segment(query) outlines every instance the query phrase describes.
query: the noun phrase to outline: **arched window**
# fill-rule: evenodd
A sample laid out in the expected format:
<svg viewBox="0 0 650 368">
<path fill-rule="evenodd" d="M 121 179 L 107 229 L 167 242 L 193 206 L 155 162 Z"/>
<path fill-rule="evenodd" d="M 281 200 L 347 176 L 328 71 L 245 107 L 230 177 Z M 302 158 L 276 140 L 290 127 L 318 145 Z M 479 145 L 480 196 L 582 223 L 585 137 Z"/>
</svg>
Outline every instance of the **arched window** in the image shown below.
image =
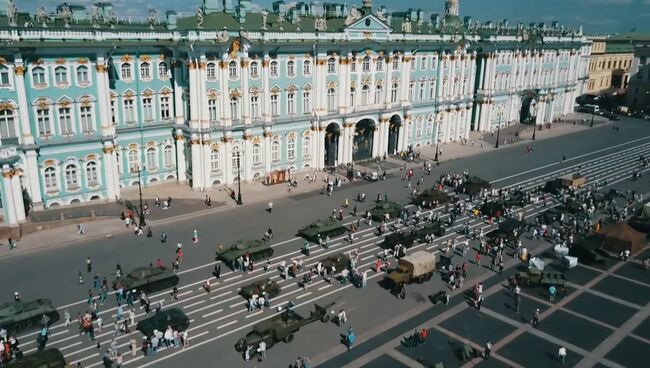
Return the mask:
<svg viewBox="0 0 650 368">
<path fill-rule="evenodd" d="M 58 182 L 57 177 L 56 168 L 51 166 L 44 169 L 44 177 L 45 187 L 47 192 L 57 191 L 58 189 Z"/>
<path fill-rule="evenodd" d="M 327 109 L 330 111 L 335 110 L 336 106 L 336 89 L 334 88 L 329 88 L 327 94 Z"/>
<path fill-rule="evenodd" d="M 73 164 L 70 164 L 65 167 L 65 175 L 66 185 L 68 189 L 74 189 L 79 187 L 78 173 L 77 166 Z"/>
<path fill-rule="evenodd" d="M 429 100 L 433 100 L 435 96 L 435 79 L 431 79 L 429 83 L 429 97 L 428 95 Z"/>
<path fill-rule="evenodd" d="M 260 113 L 259 94 L 251 94 L 250 99 L 251 117 L 255 119 L 260 117 Z"/>
<path fill-rule="evenodd" d="M 311 152 L 310 141 L 310 137 L 306 136 L 302 138 L 302 153 L 303 157 L 307 157 L 310 156 Z"/>
<path fill-rule="evenodd" d="M 129 169 L 131 173 L 137 173 L 139 170 L 139 158 L 138 151 L 134 149 L 133 149 L 128 152 L 128 161 Z"/>
<path fill-rule="evenodd" d="M 231 151 L 232 167 L 233 171 L 237 172 L 238 167 L 242 166 L 241 165 L 240 154 L 239 146 L 234 146 Z"/>
<path fill-rule="evenodd" d="M 131 67 L 130 63 L 123 63 L 120 68 L 121 72 L 121 79 L 125 80 L 129 80 L 132 78 L 131 71 Z"/>
<path fill-rule="evenodd" d="M 278 116 L 279 114 L 279 93 L 275 93 L 270 96 L 270 98 L 271 116 Z"/>
<path fill-rule="evenodd" d="M 64 85 L 68 83 L 67 71 L 67 67 L 60 66 L 55 68 L 55 81 L 57 85 Z"/>
<path fill-rule="evenodd" d="M 381 104 L 382 100 L 381 101 L 383 89 L 382 85 L 376 85 L 375 90 L 374 104 Z"/>
<path fill-rule="evenodd" d="M 219 150 L 215 149 L 212 149 L 210 154 L 211 170 L 213 172 L 218 172 L 220 169 L 220 155 Z"/>
<path fill-rule="evenodd" d="M 287 156 L 288 160 L 295 160 L 296 156 L 296 150 L 295 139 L 293 138 L 289 138 L 287 141 Z"/>
<path fill-rule="evenodd" d="M 237 97 L 231 97 L 230 102 L 231 118 L 234 119 L 239 119 L 239 101 Z"/>
<path fill-rule="evenodd" d="M 207 78 L 210 80 L 214 80 L 217 79 L 216 64 L 212 62 L 211 62 L 207 64 L 206 69 Z"/>
<path fill-rule="evenodd" d="M 253 78 L 257 78 L 259 74 L 259 66 L 257 62 L 251 62 L 250 65 L 250 77 Z"/>
<path fill-rule="evenodd" d="M 168 145 L 164 147 L 163 156 L 163 163 L 165 167 L 169 167 L 173 166 L 174 161 L 173 152 L 173 147 L 170 145 Z"/>
<path fill-rule="evenodd" d="M 33 84 L 36 86 L 43 86 L 47 84 L 45 74 L 45 69 L 41 67 L 36 67 L 32 69 L 32 74 Z"/>
<path fill-rule="evenodd" d="M 287 75 L 291 77 L 295 76 L 295 62 L 291 60 L 287 62 Z"/>
<path fill-rule="evenodd" d="M 396 103 L 398 99 L 398 95 L 399 87 L 398 83 L 393 83 L 391 89 L 391 103 Z"/>
<path fill-rule="evenodd" d="M 80 84 L 85 84 L 89 83 L 89 80 L 88 67 L 87 67 L 83 65 L 78 67 L 77 67 L 76 71 L 77 83 Z"/>
<path fill-rule="evenodd" d="M 364 57 L 362 65 L 362 71 L 365 72 L 369 72 L 370 70 L 370 58 L 371 57 L 367 56 L 365 57 Z"/>
<path fill-rule="evenodd" d="M 361 106 L 367 106 L 369 101 L 369 92 L 370 88 L 369 85 L 365 85 L 362 87 Z"/>
<path fill-rule="evenodd" d="M 238 66 L 236 61 L 231 61 L 229 64 L 229 77 L 232 78 L 237 78 L 238 74 Z"/>
<path fill-rule="evenodd" d="M 166 62 L 160 62 L 158 65 L 158 77 L 161 79 L 168 78 L 169 76 L 169 70 L 168 66 Z"/>
<path fill-rule="evenodd" d="M 208 115 L 209 121 L 210 123 L 214 123 L 217 121 L 218 117 L 217 111 L 218 101 L 217 99 L 211 99 L 208 99 Z"/>
<path fill-rule="evenodd" d="M 10 81 L 9 70 L 5 65 L 0 65 L 0 86 L 8 86 L 10 85 Z"/>
<path fill-rule="evenodd" d="M 433 121 L 432 119 L 428 119 L 426 123 L 426 127 L 425 134 L 427 137 L 432 137 L 433 131 Z"/>
<path fill-rule="evenodd" d="M 97 163 L 93 161 L 91 161 L 86 164 L 86 178 L 88 185 L 97 185 L 98 183 L 98 174 Z"/>
<path fill-rule="evenodd" d="M 280 143 L 277 141 L 273 141 L 271 147 L 271 158 L 273 162 L 276 162 L 280 160 Z"/>
<path fill-rule="evenodd" d="M 272 61 L 270 64 L 270 76 L 273 77 L 277 77 L 278 75 L 278 65 L 277 61 Z"/>
<path fill-rule="evenodd" d="M 419 101 L 423 101 L 425 96 L 425 91 L 426 83 L 425 81 L 421 81 L 419 85 L 419 92 L 418 90 L 419 97 Z"/>
<path fill-rule="evenodd" d="M 304 76 L 308 76 L 311 75 L 311 63 L 309 60 L 305 60 L 304 62 L 303 60 L 303 74 Z"/>
<path fill-rule="evenodd" d="M 2 109 L 0 112 L 0 138 L 16 138 L 15 120 L 16 120 L 12 111 L 8 109 Z"/>
<path fill-rule="evenodd" d="M 260 165 L 262 161 L 261 158 L 261 148 L 260 144 L 257 144 L 257 143 L 253 145 L 252 150 L 252 164 L 255 165 Z"/>
<path fill-rule="evenodd" d="M 149 147 L 146 152 L 146 154 L 147 170 L 152 171 L 152 170 L 156 170 L 158 166 L 158 162 L 156 153 L 156 149 L 153 147 Z"/>
<path fill-rule="evenodd" d="M 327 72 L 331 74 L 336 72 L 336 62 L 335 58 L 329 58 L 327 62 Z"/>
<path fill-rule="evenodd" d="M 427 61 L 426 57 L 422 57 L 420 60 L 420 70 L 426 70 L 427 62 Z"/>
<path fill-rule="evenodd" d="M 151 67 L 149 63 L 147 62 L 142 62 L 140 66 L 140 78 L 145 80 L 151 78 Z"/>
<path fill-rule="evenodd" d="M 408 94 L 409 101 L 413 101 L 414 97 L 415 82 L 413 81 L 412 80 L 409 84 L 409 96 Z"/>
</svg>

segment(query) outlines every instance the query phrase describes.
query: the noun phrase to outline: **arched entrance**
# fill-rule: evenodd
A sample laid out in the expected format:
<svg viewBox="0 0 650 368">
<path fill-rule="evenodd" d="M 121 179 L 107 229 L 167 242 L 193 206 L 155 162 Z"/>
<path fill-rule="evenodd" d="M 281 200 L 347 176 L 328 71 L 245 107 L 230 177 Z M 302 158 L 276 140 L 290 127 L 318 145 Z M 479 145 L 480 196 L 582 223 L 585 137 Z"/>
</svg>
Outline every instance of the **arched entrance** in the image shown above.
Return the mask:
<svg viewBox="0 0 650 368">
<path fill-rule="evenodd" d="M 520 113 L 520 123 L 522 124 L 531 125 L 535 124 L 536 120 L 537 110 L 537 103 L 538 95 L 533 91 L 526 91 L 522 96 L 522 101 Z"/>
<path fill-rule="evenodd" d="M 353 140 L 353 161 L 358 161 L 372 158 L 373 139 L 373 135 L 375 128 L 375 122 L 370 119 L 364 119 L 357 122 L 355 129 Z"/>
<path fill-rule="evenodd" d="M 325 166 L 336 166 L 338 162 L 338 148 L 340 133 L 340 129 L 337 123 L 332 123 L 327 126 L 325 136 Z"/>
<path fill-rule="evenodd" d="M 398 115 L 393 115 L 390 120 L 389 124 L 388 145 L 388 154 L 393 155 L 397 154 L 398 150 L 399 134 L 399 130 L 402 123 L 401 117 Z"/>
</svg>

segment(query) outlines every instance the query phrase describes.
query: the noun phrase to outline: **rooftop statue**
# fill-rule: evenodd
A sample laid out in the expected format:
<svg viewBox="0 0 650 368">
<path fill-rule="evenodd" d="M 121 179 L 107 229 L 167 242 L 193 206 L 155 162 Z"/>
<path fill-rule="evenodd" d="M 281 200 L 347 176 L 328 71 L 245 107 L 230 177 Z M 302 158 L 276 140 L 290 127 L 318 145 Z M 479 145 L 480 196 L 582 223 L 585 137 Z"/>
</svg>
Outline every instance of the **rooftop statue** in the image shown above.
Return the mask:
<svg viewBox="0 0 650 368">
<path fill-rule="evenodd" d="M 201 29 L 203 26 L 204 20 L 204 16 L 203 9 L 200 7 L 198 7 L 196 15 L 197 25 L 196 25 L 198 29 Z"/>
<path fill-rule="evenodd" d="M 118 20 L 116 15 L 113 9 L 111 9 L 108 16 L 110 25 L 111 25 L 111 28 L 115 28 L 114 27 Z"/>
<path fill-rule="evenodd" d="M 157 11 L 153 8 L 149 10 L 148 18 L 147 19 L 150 27 L 152 30 L 155 24 L 157 15 Z"/>
<path fill-rule="evenodd" d="M 381 20 L 385 22 L 387 21 L 386 15 L 385 13 L 385 9 L 384 7 L 380 7 L 376 12 L 376 16 Z"/>
<path fill-rule="evenodd" d="M 353 5 L 350 9 L 349 15 L 345 18 L 344 25 L 349 25 L 353 23 L 357 20 L 361 18 L 361 14 L 356 7 L 356 6 Z"/>
<path fill-rule="evenodd" d="M 403 21 L 401 27 L 402 28 L 402 32 L 410 33 L 412 30 L 412 26 L 410 21 Z"/>
<path fill-rule="evenodd" d="M 297 30 L 300 31 L 301 29 L 301 23 L 302 21 L 300 17 L 298 16 L 295 21 L 296 27 L 297 25 Z"/>
<path fill-rule="evenodd" d="M 320 31 L 324 31 L 327 30 L 327 23 L 325 18 L 323 17 L 317 17 L 315 21 L 315 26 L 316 30 Z"/>
<path fill-rule="evenodd" d="M 262 30 L 266 30 L 267 29 L 268 11 L 264 10 L 263 9 L 261 13 L 262 19 Z"/>
<path fill-rule="evenodd" d="M 47 23 L 49 19 L 49 17 L 47 11 L 44 6 L 41 6 L 38 10 L 36 14 L 36 21 L 42 25 L 43 27 L 47 27 Z"/>
<path fill-rule="evenodd" d="M 72 17 L 72 13 L 67 3 L 63 3 L 65 4 L 61 5 L 61 9 L 59 14 L 59 18 L 64 21 L 65 27 L 69 27 L 69 24 Z"/>
<path fill-rule="evenodd" d="M 91 9 L 91 15 L 90 13 L 91 23 L 94 28 L 98 28 L 99 27 L 98 22 L 99 21 L 98 8 L 96 5 L 93 5 Z"/>
<path fill-rule="evenodd" d="M 8 22 L 10 26 L 15 26 L 16 24 L 16 20 L 17 8 L 13 1 L 14 0 L 10 0 L 8 4 L 7 5 L 6 13 L 7 13 Z"/>
</svg>

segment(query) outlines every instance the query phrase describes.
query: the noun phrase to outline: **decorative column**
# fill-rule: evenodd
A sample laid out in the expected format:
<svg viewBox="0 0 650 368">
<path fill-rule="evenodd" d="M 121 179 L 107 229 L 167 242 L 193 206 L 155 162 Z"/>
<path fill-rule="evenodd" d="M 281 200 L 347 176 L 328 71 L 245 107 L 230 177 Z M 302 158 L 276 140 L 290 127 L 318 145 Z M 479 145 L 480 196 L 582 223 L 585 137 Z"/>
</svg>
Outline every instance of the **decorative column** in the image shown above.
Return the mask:
<svg viewBox="0 0 650 368">
<path fill-rule="evenodd" d="M 320 168 L 319 164 L 323 149 L 320 144 L 320 137 L 317 123 L 311 121 L 311 136 L 310 134 L 312 146 L 311 151 L 311 161 L 310 166 L 314 169 L 318 170 Z"/>
<path fill-rule="evenodd" d="M 211 142 L 209 134 L 204 134 L 200 144 L 201 150 L 201 166 L 203 181 L 203 189 L 212 187 L 212 183 L 211 156 Z"/>
<path fill-rule="evenodd" d="M 20 181 L 20 176 L 22 171 L 18 169 L 14 169 L 10 178 L 11 182 L 11 187 L 13 191 L 14 209 L 15 207 L 16 218 L 17 222 L 25 222 L 26 218 L 24 203 L 23 198 L 22 187 Z"/>
<path fill-rule="evenodd" d="M 318 126 L 318 144 L 320 148 L 320 155 L 318 158 L 318 169 L 321 169 L 325 167 L 325 149 L 324 151 L 325 143 L 326 126 L 327 125 L 323 124 Z"/>
<path fill-rule="evenodd" d="M 243 165 L 243 172 L 244 180 L 248 181 L 252 180 L 252 160 L 248 158 L 252 155 L 252 134 L 249 128 L 244 134 L 243 137 L 244 141 L 243 144 L 243 152 L 240 151 L 240 159 L 242 160 L 241 164 Z"/>
<path fill-rule="evenodd" d="M 384 62 L 385 66 L 386 74 L 384 86 L 384 98 L 385 108 L 390 108 L 391 102 L 392 87 L 393 83 L 392 77 L 393 69 L 393 59 L 389 53 L 385 58 Z"/>
<path fill-rule="evenodd" d="M 13 171 L 6 165 L 5 165 L 2 172 L 3 179 L 2 186 L 2 190 L 3 208 L 5 217 L 5 221 L 8 225 L 13 226 L 18 224 L 17 216 L 14 197 L 14 192 L 12 186 L 12 181 Z"/>
<path fill-rule="evenodd" d="M 202 55 L 200 60 L 198 63 L 198 70 L 196 70 L 197 79 L 198 81 L 197 85 L 198 90 L 196 94 L 199 99 L 198 102 L 199 106 L 200 116 L 197 117 L 199 121 L 201 129 L 206 130 L 210 128 L 209 116 L 207 100 L 207 71 L 206 73 L 207 62 L 204 55 Z"/>
<path fill-rule="evenodd" d="M 37 158 L 37 154 L 35 150 L 26 150 L 25 152 L 26 160 L 25 164 L 26 168 L 26 183 L 27 187 L 34 209 L 43 209 L 42 197 L 40 185 L 39 180 L 40 176 L 39 174 Z"/>
<path fill-rule="evenodd" d="M 250 99 L 249 92 L 249 59 L 246 57 L 241 60 L 240 65 L 241 66 L 240 75 L 241 90 L 240 103 L 242 113 L 242 117 L 241 121 L 245 124 L 250 124 L 251 122 L 250 104 L 249 103 Z"/>
<path fill-rule="evenodd" d="M 337 102 L 338 103 L 339 111 L 344 114 L 348 111 L 350 111 L 349 106 L 349 99 L 347 91 L 349 91 L 349 74 L 348 70 L 349 62 L 348 58 L 341 56 L 339 59 L 338 86 L 339 90 Z"/>
<path fill-rule="evenodd" d="M 234 179 L 232 163 L 232 138 L 229 131 L 226 136 L 222 137 L 222 141 L 224 144 L 224 150 L 223 155 L 225 159 L 224 172 L 224 182 L 227 184 L 231 184 Z M 240 160 L 241 158 L 241 149 L 240 151 Z"/>
<path fill-rule="evenodd" d="M 107 195 L 109 201 L 114 201 L 120 195 L 115 192 L 115 186 L 117 166 L 113 159 L 113 152 L 115 148 L 112 144 L 112 142 L 104 142 L 103 153 L 103 158 L 106 181 L 106 185 Z"/>
<path fill-rule="evenodd" d="M 198 125 L 200 121 L 199 102 L 198 89 L 197 85 L 198 81 L 196 70 L 196 63 L 190 59 L 187 63 L 188 72 L 189 80 L 189 88 L 190 112 L 190 116 L 189 127 L 192 129 L 198 129 Z"/>
<path fill-rule="evenodd" d="M 183 98 L 183 88 L 181 83 L 182 69 L 181 70 L 182 61 L 178 60 L 173 60 L 172 65 L 174 69 L 174 76 L 173 80 L 174 86 L 174 107 L 175 125 L 183 125 L 185 122 L 185 118 L 184 116 L 185 112 Z M 178 181 L 184 181 L 180 179 L 181 175 L 178 175 Z M 182 176 L 185 176 L 184 172 Z"/>
<path fill-rule="evenodd" d="M 220 97 L 221 101 L 220 106 L 221 104 L 222 125 L 229 127 L 232 123 L 230 107 L 230 91 L 229 87 L 228 62 L 225 55 L 224 57 L 219 63 L 219 68 L 220 76 L 219 80 L 221 92 Z"/>
<path fill-rule="evenodd" d="M 381 124 L 380 126 L 382 127 L 381 134 L 381 143 L 378 156 L 384 157 L 383 156 L 388 154 L 389 127 L 390 116 L 386 115 L 385 115 L 381 117 Z"/>
<path fill-rule="evenodd" d="M 186 182 L 187 179 L 186 174 L 187 167 L 186 169 L 185 146 L 185 141 L 183 133 L 181 129 L 177 129 L 175 133 L 176 162 L 177 176 L 179 182 Z"/>
<path fill-rule="evenodd" d="M 266 127 L 263 134 L 264 138 L 264 161 L 265 173 L 268 173 L 267 174 L 271 172 L 271 136 L 272 136 L 271 129 L 270 127 Z"/>
<path fill-rule="evenodd" d="M 471 118 L 472 106 L 468 104 L 465 108 L 465 130 L 464 139 L 469 140 L 470 133 L 471 127 Z"/>
<path fill-rule="evenodd" d="M 97 97 L 98 117 L 100 122 L 102 135 L 105 136 L 113 136 L 115 133 L 111 119 L 110 104 L 110 89 L 108 81 L 106 62 L 102 56 L 98 56 L 97 59 L 96 69 L 97 89 L 98 93 Z"/>
<path fill-rule="evenodd" d="M 406 114 L 402 123 L 400 127 L 398 148 L 398 152 L 406 151 L 409 144 L 409 136 L 408 138 L 410 128 L 411 116 L 412 115 Z"/>
<path fill-rule="evenodd" d="M 402 58 L 402 63 L 400 71 L 400 95 L 401 105 L 404 106 L 410 102 L 408 98 L 410 85 L 410 74 L 412 57 L 410 53 L 406 53 Z"/>
<path fill-rule="evenodd" d="M 192 176 L 192 190 L 203 190 L 204 185 L 203 170 L 201 163 L 203 161 L 201 156 L 202 154 L 202 146 L 200 141 L 200 137 L 196 134 L 192 134 L 190 143 L 191 151 L 192 168 L 191 172 Z"/>
<path fill-rule="evenodd" d="M 267 124 L 270 124 L 271 120 L 270 107 L 270 85 L 269 66 L 270 60 L 268 54 L 265 54 L 262 63 L 262 70 L 263 84 L 262 88 L 261 99 L 262 109 L 261 107 L 263 121 Z M 270 165 L 267 171 L 267 173 L 270 169 Z M 315 91 L 317 88 L 312 89 Z"/>
<path fill-rule="evenodd" d="M 315 70 L 315 77 L 316 83 L 314 87 L 314 96 L 315 104 L 314 106 L 320 117 L 326 115 L 327 111 L 326 97 L 328 88 L 326 84 L 326 73 L 327 75 L 326 65 L 327 63 L 326 54 L 319 54 L 315 56 L 316 63 Z M 342 92 L 337 89 L 337 94 Z"/>
</svg>

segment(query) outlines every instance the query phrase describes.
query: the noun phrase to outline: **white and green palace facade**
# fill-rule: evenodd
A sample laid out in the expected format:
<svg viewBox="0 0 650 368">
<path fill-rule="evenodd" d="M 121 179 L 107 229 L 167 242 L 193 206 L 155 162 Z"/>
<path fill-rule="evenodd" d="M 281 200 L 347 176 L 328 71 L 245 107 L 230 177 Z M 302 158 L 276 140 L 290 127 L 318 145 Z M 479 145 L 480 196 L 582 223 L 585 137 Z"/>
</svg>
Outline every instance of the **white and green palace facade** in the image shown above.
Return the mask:
<svg viewBox="0 0 650 368">
<path fill-rule="evenodd" d="M 280 0 L 268 11 L 253 14 L 250 1 L 204 0 L 196 14 L 182 16 L 171 12 L 136 21 L 117 16 L 110 3 L 98 3 L 90 9 L 62 4 L 53 12 L 41 8 L 35 15 L 20 11 L 21 0 L 0 0 L 0 161 L 2 172 L 1 196 L 4 222 L 13 225 L 25 220 L 26 205 L 38 209 L 91 201 L 114 201 L 124 187 L 174 180 L 200 190 L 236 180 L 240 169 L 242 180 L 262 180 L 274 170 L 316 169 L 389 155 L 414 147 L 467 139 L 471 130 L 488 132 L 511 123 L 546 124 L 573 110 L 575 97 L 583 93 L 591 46 L 581 32 L 568 31 L 558 25 L 491 23 L 480 24 L 458 16 L 458 0 L 447 0 L 444 15 L 426 15 L 420 10 L 392 13 L 373 8 L 370 0 L 349 8 L 341 4 L 325 3 L 322 10 L 302 2 L 289 9 Z"/>
</svg>

